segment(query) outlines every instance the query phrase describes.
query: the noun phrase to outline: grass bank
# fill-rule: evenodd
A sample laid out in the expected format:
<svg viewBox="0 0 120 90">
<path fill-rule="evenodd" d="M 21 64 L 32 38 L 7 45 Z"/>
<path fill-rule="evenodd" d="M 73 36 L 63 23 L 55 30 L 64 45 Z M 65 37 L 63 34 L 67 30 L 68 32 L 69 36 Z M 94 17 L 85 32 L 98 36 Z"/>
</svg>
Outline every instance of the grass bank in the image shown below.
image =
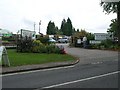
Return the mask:
<svg viewBox="0 0 120 90">
<path fill-rule="evenodd" d="M 40 64 L 53 62 L 57 62 L 70 61 L 75 60 L 75 57 L 71 56 L 72 55 L 62 54 L 46 54 L 32 53 L 18 53 L 13 49 L 9 49 L 7 50 L 9 59 L 11 66 L 18 66 L 25 65 Z"/>
</svg>

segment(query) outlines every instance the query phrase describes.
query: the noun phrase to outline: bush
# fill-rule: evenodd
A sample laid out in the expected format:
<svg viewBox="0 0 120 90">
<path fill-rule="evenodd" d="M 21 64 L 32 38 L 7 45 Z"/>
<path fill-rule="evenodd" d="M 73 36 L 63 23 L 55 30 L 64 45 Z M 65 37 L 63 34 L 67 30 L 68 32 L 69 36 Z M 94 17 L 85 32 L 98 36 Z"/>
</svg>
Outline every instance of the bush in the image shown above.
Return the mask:
<svg viewBox="0 0 120 90">
<path fill-rule="evenodd" d="M 26 37 L 22 40 L 17 40 L 17 52 L 30 52 L 31 50 L 32 44 L 32 40 L 30 38 Z"/>
<path fill-rule="evenodd" d="M 100 46 L 104 46 L 106 48 L 110 48 L 112 46 L 110 45 L 114 45 L 113 44 L 112 40 L 108 39 L 103 41 L 102 41 L 100 45 Z"/>
<path fill-rule="evenodd" d="M 43 43 L 45 45 L 49 44 L 49 37 L 40 37 L 38 40 L 42 41 L 40 42 Z"/>
<path fill-rule="evenodd" d="M 108 39 L 103 41 L 99 44 L 90 45 L 93 47 L 91 48 L 98 49 L 109 49 L 116 50 L 120 49 L 119 45 L 112 42 L 114 41 Z"/>
<path fill-rule="evenodd" d="M 60 53 L 60 51 L 59 47 L 58 47 L 54 45 L 48 45 L 46 46 L 47 52 L 48 53 Z"/>
<path fill-rule="evenodd" d="M 35 53 L 40 53 L 40 47 L 41 49 L 43 45 L 42 44 L 39 40 L 34 40 L 32 44 L 32 50 L 31 51 Z"/>
</svg>

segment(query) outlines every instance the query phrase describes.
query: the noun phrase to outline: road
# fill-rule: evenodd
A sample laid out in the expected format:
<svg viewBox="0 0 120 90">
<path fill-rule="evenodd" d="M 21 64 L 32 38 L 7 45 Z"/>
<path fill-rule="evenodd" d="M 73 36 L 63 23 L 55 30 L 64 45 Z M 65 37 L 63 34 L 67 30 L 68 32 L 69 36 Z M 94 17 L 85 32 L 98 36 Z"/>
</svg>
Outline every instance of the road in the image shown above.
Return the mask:
<svg viewBox="0 0 120 90">
<path fill-rule="evenodd" d="M 19 73 L 4 75 L 2 77 L 2 84 L 3 88 L 28 88 L 37 89 L 54 88 L 118 88 L 118 72 L 119 74 L 118 67 L 118 56 L 117 52 L 110 51 L 92 50 L 91 51 L 86 49 L 72 48 L 67 47 L 67 45 L 64 45 L 65 49 L 67 52 L 68 53 L 76 56 L 80 58 L 80 62 L 76 65 L 67 67 L 50 69 L 34 71 L 30 72 Z M 97 55 L 98 54 L 100 55 Z"/>
</svg>

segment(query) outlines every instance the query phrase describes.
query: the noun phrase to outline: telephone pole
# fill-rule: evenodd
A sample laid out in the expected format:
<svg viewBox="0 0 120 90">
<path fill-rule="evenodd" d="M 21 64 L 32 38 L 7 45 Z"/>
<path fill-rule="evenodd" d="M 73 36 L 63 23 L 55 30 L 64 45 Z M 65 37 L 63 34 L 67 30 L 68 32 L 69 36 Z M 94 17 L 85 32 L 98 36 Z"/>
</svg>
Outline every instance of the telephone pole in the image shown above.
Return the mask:
<svg viewBox="0 0 120 90">
<path fill-rule="evenodd" d="M 36 25 L 34 21 L 34 33 L 35 31 L 35 25 Z"/>
<path fill-rule="evenodd" d="M 40 29 L 41 21 L 40 19 L 39 26 L 39 35 L 40 33 Z"/>
</svg>

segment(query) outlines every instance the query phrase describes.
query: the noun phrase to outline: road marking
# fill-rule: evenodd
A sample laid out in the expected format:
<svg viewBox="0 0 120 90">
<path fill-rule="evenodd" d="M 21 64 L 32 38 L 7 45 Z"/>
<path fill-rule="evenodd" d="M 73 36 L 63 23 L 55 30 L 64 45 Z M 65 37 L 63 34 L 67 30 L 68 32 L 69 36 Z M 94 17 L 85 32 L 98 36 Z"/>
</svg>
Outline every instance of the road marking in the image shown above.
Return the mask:
<svg viewBox="0 0 120 90">
<path fill-rule="evenodd" d="M 23 72 L 14 73 L 8 74 L 4 74 L 0 76 L 0 77 L 3 76 L 3 77 L 8 76 L 16 75 L 21 74 L 26 74 L 35 72 L 44 71 L 49 71 L 54 70 L 63 69 L 72 68 L 76 66 L 74 65 L 70 66 L 63 67 L 53 68 L 48 69 L 36 70 Z"/>
<path fill-rule="evenodd" d="M 90 63 L 93 64 L 102 64 L 104 62 L 92 62 L 94 63 Z"/>
<path fill-rule="evenodd" d="M 41 88 L 43 89 L 48 88 L 52 88 L 56 87 L 70 84 L 80 82 L 89 80 L 103 77 L 115 74 L 119 73 L 120 71 L 115 71 L 117 72 L 113 72 L 101 75 L 97 76 L 95 76 L 83 79 L 72 81 L 59 84 L 49 86 Z"/>
</svg>

